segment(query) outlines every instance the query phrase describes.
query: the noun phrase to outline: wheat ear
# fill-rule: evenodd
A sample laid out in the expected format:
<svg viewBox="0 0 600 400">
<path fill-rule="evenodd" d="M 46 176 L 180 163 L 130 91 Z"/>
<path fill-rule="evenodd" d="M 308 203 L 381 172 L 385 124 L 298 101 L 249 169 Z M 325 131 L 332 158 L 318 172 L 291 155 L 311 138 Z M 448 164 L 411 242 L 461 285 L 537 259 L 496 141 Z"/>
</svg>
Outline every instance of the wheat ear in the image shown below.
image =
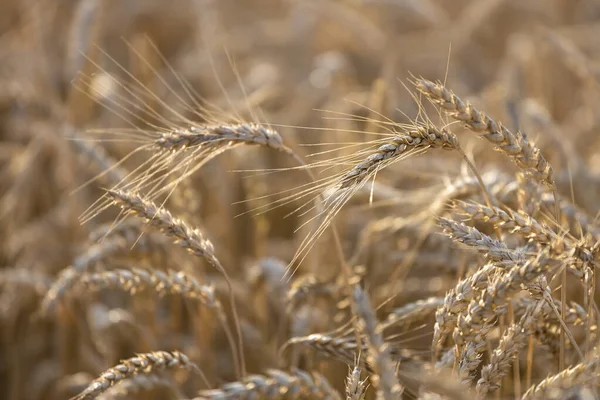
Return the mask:
<svg viewBox="0 0 600 400">
<path fill-rule="evenodd" d="M 283 141 L 278 132 L 258 124 L 252 123 L 243 123 L 241 124 L 229 124 L 207 125 L 192 126 L 186 129 L 176 129 L 163 134 L 153 143 L 159 148 L 164 150 L 175 151 L 183 150 L 190 147 L 210 147 L 217 148 L 237 143 L 251 144 L 255 144 L 269 147 L 277 150 L 289 152 L 288 148 L 284 146 Z"/>
<path fill-rule="evenodd" d="M 517 166 L 531 175 L 537 180 L 549 186 L 554 188 L 555 184 L 553 176 L 553 170 L 538 148 L 528 141 L 525 135 L 519 132 L 515 134 L 500 123 L 495 121 L 468 103 L 463 102 L 459 97 L 440 83 L 436 83 L 423 79 L 418 79 L 415 84 L 418 90 L 446 112 L 449 116 L 464 123 L 471 130 L 482 135 L 502 152 L 510 156 L 515 162 Z"/>
<path fill-rule="evenodd" d="M 409 130 L 392 138 L 389 143 L 383 144 L 363 161 L 356 165 L 342 176 L 340 189 L 342 189 L 360 184 L 376 170 L 390 163 L 410 150 L 430 148 L 456 149 L 459 147 L 458 140 L 454 134 L 444 129 L 440 130 L 433 126 L 418 126 L 417 129 Z"/>
<path fill-rule="evenodd" d="M 203 259 L 220 272 L 224 277 L 228 286 L 229 295 L 236 328 L 236 333 L 238 337 L 239 367 L 239 372 L 241 376 L 245 376 L 245 366 L 243 350 L 243 339 L 233 290 L 229 276 L 214 253 L 214 248 L 211 242 L 205 238 L 202 232 L 196 228 L 191 228 L 183 221 L 175 217 L 166 209 L 157 207 L 153 202 L 142 198 L 140 195 L 120 190 L 109 190 L 108 194 L 121 208 L 142 218 L 151 226 L 165 234 L 167 236 L 175 239 L 175 243 L 179 245 L 194 255 Z"/>
<path fill-rule="evenodd" d="M 96 379 L 81 393 L 71 400 L 92 400 L 111 387 L 124 380 L 138 374 L 151 374 L 162 370 L 176 368 L 184 368 L 193 370 L 201 373 L 198 367 L 193 363 L 189 359 L 186 355 L 177 351 L 169 352 L 165 351 L 150 352 L 152 353 L 139 354 L 132 358 L 122 360 L 121 363 L 105 371 Z"/>
</svg>

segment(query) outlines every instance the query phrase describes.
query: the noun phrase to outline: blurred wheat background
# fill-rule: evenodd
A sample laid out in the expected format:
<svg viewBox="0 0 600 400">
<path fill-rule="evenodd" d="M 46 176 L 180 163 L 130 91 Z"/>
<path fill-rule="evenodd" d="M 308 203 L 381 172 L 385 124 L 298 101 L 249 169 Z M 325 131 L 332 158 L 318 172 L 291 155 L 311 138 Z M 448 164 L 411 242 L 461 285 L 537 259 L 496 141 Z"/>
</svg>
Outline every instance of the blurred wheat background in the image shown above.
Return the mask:
<svg viewBox="0 0 600 400">
<path fill-rule="evenodd" d="M 600 399 L 597 268 L 600 236 L 600 1 L 589 0 L 1 0 L 0 9 L 0 398 L 9 400 L 122 399 L 506 399 L 521 398 Z"/>
</svg>

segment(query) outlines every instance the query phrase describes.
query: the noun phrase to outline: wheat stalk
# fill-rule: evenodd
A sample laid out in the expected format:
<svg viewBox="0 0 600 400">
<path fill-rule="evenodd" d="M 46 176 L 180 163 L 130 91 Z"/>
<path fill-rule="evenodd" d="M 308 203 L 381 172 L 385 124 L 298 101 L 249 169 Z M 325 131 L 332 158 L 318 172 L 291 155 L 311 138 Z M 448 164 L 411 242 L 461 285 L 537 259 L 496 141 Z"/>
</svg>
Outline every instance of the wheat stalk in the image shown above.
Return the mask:
<svg viewBox="0 0 600 400">
<path fill-rule="evenodd" d="M 386 400 L 400 399 L 404 389 L 400 384 L 396 376 L 393 362 L 391 356 L 389 346 L 384 340 L 374 312 L 366 295 L 359 286 L 356 285 L 353 296 L 353 306 L 359 320 L 359 327 L 365 336 L 368 347 L 368 363 L 373 366 L 374 374 L 370 376 L 373 383 L 378 392 L 378 398 Z"/>
</svg>

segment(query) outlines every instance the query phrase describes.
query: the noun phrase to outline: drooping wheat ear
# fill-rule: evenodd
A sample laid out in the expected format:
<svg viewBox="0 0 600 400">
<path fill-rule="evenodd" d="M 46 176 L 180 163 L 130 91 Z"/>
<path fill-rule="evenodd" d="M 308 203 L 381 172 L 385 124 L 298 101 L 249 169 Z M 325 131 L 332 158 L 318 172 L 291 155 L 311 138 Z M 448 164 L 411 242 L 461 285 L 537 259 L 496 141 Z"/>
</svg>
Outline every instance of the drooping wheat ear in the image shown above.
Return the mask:
<svg viewBox="0 0 600 400">
<path fill-rule="evenodd" d="M 502 242 L 494 239 L 482 233 L 475 228 L 466 225 L 440 216 L 439 222 L 445 233 L 453 239 L 468 246 L 475 248 L 487 258 L 494 261 L 507 261 L 520 259 L 519 254 L 512 250 L 508 249 L 506 245 Z"/>
<path fill-rule="evenodd" d="M 361 375 L 361 371 L 357 366 L 351 368 L 346 379 L 346 384 L 345 388 L 346 396 L 346 400 L 365 400 L 366 396 L 366 391 L 367 387 L 366 383 L 368 379 L 367 377 L 363 380 L 360 379 Z"/>
<path fill-rule="evenodd" d="M 97 263 L 101 261 L 117 255 L 130 253 L 132 245 L 136 244 L 135 250 L 144 252 L 153 251 L 153 246 L 147 245 L 152 242 L 153 238 L 145 235 L 140 238 L 139 235 L 130 235 L 116 235 L 104 241 L 88 247 L 86 251 L 75 259 L 72 265 L 62 270 L 59 276 L 48 290 L 41 303 L 40 310 L 41 315 L 47 315 L 53 312 L 57 305 L 66 293 L 70 291 L 80 276 L 91 268 Z"/>
<path fill-rule="evenodd" d="M 538 321 L 538 316 L 544 304 L 544 300 L 538 300 L 538 303 L 529 308 L 519 321 L 508 328 L 500 340 L 497 348 L 493 351 L 489 364 L 483 367 L 481 373 L 481 377 L 478 381 L 476 387 L 478 396 L 483 399 L 489 391 L 493 391 L 499 388 L 501 380 L 507 375 L 511 367 L 512 361 L 527 344 L 529 335 L 533 332 Z"/>
<path fill-rule="evenodd" d="M 513 211 L 509 209 L 503 210 L 497 207 L 489 207 L 479 203 L 471 202 L 455 201 L 453 205 L 453 210 L 473 220 L 482 221 L 492 224 L 496 227 L 507 230 L 513 233 L 517 233 L 525 238 L 530 239 L 543 244 L 548 243 L 557 238 L 557 234 L 547 226 L 540 223 L 533 218 L 523 213 Z"/>
<path fill-rule="evenodd" d="M 199 372 L 199 368 L 193 363 L 189 359 L 186 355 L 177 351 L 169 352 L 165 351 L 150 352 L 152 353 L 139 354 L 132 358 L 122 360 L 121 363 L 105 371 L 96 379 L 81 393 L 71 400 L 89 400 L 93 399 L 111 387 L 126 379 L 139 374 L 149 374 L 161 371 L 166 369 L 181 368 L 185 368 Z"/>
<path fill-rule="evenodd" d="M 121 288 L 133 295 L 141 291 L 151 289 L 162 295 L 168 294 L 181 296 L 185 298 L 197 300 L 202 304 L 215 312 L 216 316 L 223 328 L 230 345 L 235 360 L 236 354 L 236 345 L 228 325 L 226 315 L 220 302 L 215 295 L 215 290 L 213 286 L 202 285 L 193 278 L 180 271 L 174 271 L 170 270 L 166 273 L 158 270 L 149 270 L 138 268 L 105 271 L 92 274 L 85 274 L 80 278 L 80 283 L 89 289 L 98 290 L 104 288 Z"/>
<path fill-rule="evenodd" d="M 205 147 L 218 148 L 238 143 L 249 144 L 255 144 L 269 147 L 281 151 L 289 152 L 290 150 L 285 146 L 279 133 L 273 130 L 261 125 L 253 123 L 243 123 L 228 125 L 224 124 L 216 125 L 208 125 L 192 126 L 186 129 L 176 129 L 163 134 L 154 142 L 157 147 L 164 150 L 177 151 L 192 147 Z"/>
<path fill-rule="evenodd" d="M 523 395 L 522 400 L 543 399 L 561 399 L 563 392 L 576 386 L 587 384 L 592 384 L 596 385 L 600 374 L 600 357 L 596 350 L 590 359 L 574 366 L 561 371 L 554 375 L 550 376 L 543 380 L 538 384 L 533 386 Z"/>
<path fill-rule="evenodd" d="M 183 221 L 175 217 L 166 209 L 157 207 L 152 201 L 144 199 L 137 194 L 121 190 L 108 190 L 108 194 L 121 208 L 138 216 L 145 220 L 147 224 L 157 229 L 169 237 L 173 238 L 174 242 L 196 256 L 203 259 L 216 269 L 223 275 L 228 287 L 230 301 L 238 338 L 239 365 L 241 377 L 245 375 L 245 366 L 243 350 L 243 341 L 234 293 L 229 276 L 214 253 L 214 248 L 212 243 L 204 237 L 203 233 L 198 228 L 191 228 Z"/>
<path fill-rule="evenodd" d="M 340 400 L 340 396 L 330 385 L 324 377 L 316 373 L 308 373 L 294 368 L 290 373 L 279 370 L 271 369 L 267 371 L 267 375 L 248 375 L 242 381 L 229 383 L 225 384 L 218 389 L 201 391 L 195 400 L 213 400 L 230 399 L 247 400 L 260 399 L 271 400 L 279 399 L 283 397 L 293 399 L 307 399 Z"/>
<path fill-rule="evenodd" d="M 179 395 L 178 391 L 174 386 L 172 381 L 167 378 L 154 375 L 146 375 L 138 374 L 123 380 L 99 396 L 98 397 L 99 400 L 127 400 L 135 397 L 142 393 L 152 391 L 158 389 L 167 389 L 175 395 Z"/>
<path fill-rule="evenodd" d="M 426 299 L 416 301 L 395 309 L 386 317 L 385 321 L 381 323 L 381 329 L 386 329 L 391 327 L 398 328 L 405 331 L 410 326 L 425 320 L 433 315 L 438 308 L 444 304 L 444 298 L 440 297 L 431 297 Z"/>
<path fill-rule="evenodd" d="M 105 288 L 120 288 L 132 294 L 135 294 L 144 290 L 152 289 L 161 295 L 170 294 L 180 295 L 186 298 L 199 300 L 201 303 L 210 308 L 220 308 L 220 303 L 215 296 L 215 291 L 214 287 L 199 284 L 195 279 L 183 273 L 170 270 L 166 273 L 158 270 L 149 270 L 138 268 L 133 268 L 129 269 L 119 269 L 89 274 L 85 274 L 81 276 L 80 283 L 89 289 L 98 290 Z"/>
<path fill-rule="evenodd" d="M 481 362 L 482 354 L 481 350 L 482 344 L 478 343 L 469 342 L 464 347 L 461 354 L 459 354 L 460 358 L 458 360 L 458 376 L 461 382 L 466 386 L 470 386 L 475 372 L 476 372 Z M 447 352 L 440 362 L 438 368 L 442 365 L 445 367 L 452 367 L 456 361 L 457 350 L 455 348 L 447 351 Z"/>
<path fill-rule="evenodd" d="M 418 126 L 417 129 L 409 130 L 393 137 L 390 142 L 381 146 L 363 161 L 355 166 L 341 177 L 341 184 L 340 189 L 358 185 L 375 170 L 389 163 L 394 159 L 402 155 L 411 150 L 430 148 L 457 149 L 459 145 L 458 140 L 454 134 L 444 129 L 440 130 L 433 126 Z"/>
<path fill-rule="evenodd" d="M 533 218 L 525 214 L 513 211 L 509 209 L 503 210 L 497 207 L 490 207 L 474 202 L 464 202 L 458 201 L 454 203 L 454 209 L 471 219 L 490 223 L 494 226 L 500 229 L 506 229 L 523 237 L 549 247 L 555 254 L 560 255 L 564 253 L 572 254 L 585 262 L 591 260 L 591 250 L 587 247 L 576 243 L 568 237 L 562 238 L 550 228 L 544 224 L 540 223 Z M 578 265 L 569 265 L 568 270 L 578 277 L 583 277 L 583 269 L 579 262 Z"/>
<path fill-rule="evenodd" d="M 368 348 L 367 357 L 368 363 L 374 368 L 374 373 L 371 377 L 374 386 L 378 391 L 378 398 L 385 400 L 401 399 L 404 388 L 399 384 L 395 371 L 395 367 L 391 355 L 389 345 L 385 343 L 382 334 L 382 330 L 378 324 L 376 316 L 374 311 L 367 296 L 357 284 L 354 289 L 353 300 L 353 306 L 359 322 L 359 327 L 365 337 Z"/>
<path fill-rule="evenodd" d="M 107 193 L 113 200 L 118 205 L 123 209 L 136 215 L 142 218 L 151 226 L 157 229 L 170 237 L 175 239 L 175 243 L 184 248 L 191 253 L 203 259 L 222 273 L 226 272 L 214 254 L 214 248 L 211 242 L 205 238 L 203 234 L 199 229 L 191 228 L 183 221 L 175 217 L 166 209 L 157 207 L 153 202 L 142 198 L 139 194 L 121 190 L 109 190 Z"/>
<path fill-rule="evenodd" d="M 531 175 L 537 180 L 549 186 L 554 188 L 553 170 L 538 148 L 528 141 L 525 135 L 519 132 L 515 134 L 500 123 L 495 121 L 468 103 L 463 102 L 459 97 L 440 83 L 436 83 L 423 79 L 418 79 L 415 83 L 416 89 L 426 96 L 434 103 L 444 110 L 448 115 L 457 120 L 464 122 L 468 128 L 484 137 L 494 145 L 502 152 L 510 156 L 515 162 L 517 166 Z"/>
<path fill-rule="evenodd" d="M 287 341 L 281 349 L 283 350 L 289 346 L 296 345 L 302 345 L 315 350 L 319 353 L 348 364 L 351 364 L 355 358 L 357 353 L 366 349 L 363 347 L 359 349 L 356 342 L 353 338 L 343 337 L 334 337 L 323 334 L 310 334 L 312 335 L 293 337 Z"/>
</svg>

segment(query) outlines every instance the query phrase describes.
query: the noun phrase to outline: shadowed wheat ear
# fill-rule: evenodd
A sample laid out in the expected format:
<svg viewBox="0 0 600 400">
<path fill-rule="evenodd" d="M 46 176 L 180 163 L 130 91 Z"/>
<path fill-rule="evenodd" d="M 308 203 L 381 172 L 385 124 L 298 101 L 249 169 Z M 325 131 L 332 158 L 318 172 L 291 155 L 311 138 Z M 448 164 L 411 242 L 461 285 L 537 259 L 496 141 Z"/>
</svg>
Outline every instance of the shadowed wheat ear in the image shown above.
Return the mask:
<svg viewBox="0 0 600 400">
<path fill-rule="evenodd" d="M 310 373 L 296 369 L 293 369 L 290 373 L 275 369 L 267 370 L 267 376 L 261 375 L 247 375 L 244 380 L 225 384 L 220 389 L 208 390 L 199 392 L 199 396 L 193 400 L 213 400 L 230 399 L 247 400 L 258 399 L 273 400 L 282 398 L 299 399 L 341 400 L 339 394 L 332 388 L 324 377 L 316 373 Z"/>
<path fill-rule="evenodd" d="M 52 284 L 45 295 L 41 303 L 39 312 L 41 316 L 46 316 L 53 312 L 58 304 L 65 294 L 69 292 L 80 276 L 90 270 L 93 266 L 99 262 L 124 253 L 130 253 L 132 245 L 136 244 L 136 251 L 149 252 L 156 251 L 157 242 L 153 242 L 155 238 L 151 236 L 139 236 L 140 230 L 127 225 L 127 229 L 121 230 L 108 237 L 103 241 L 89 246 L 85 252 L 77 257 L 70 266 L 61 271 L 58 278 Z"/>
<path fill-rule="evenodd" d="M 234 293 L 229 276 L 214 253 L 214 248 L 212 243 L 204 237 L 203 233 L 198 228 L 191 228 L 183 221 L 175 217 L 166 209 L 157 207 L 154 203 L 136 194 L 119 190 L 109 190 L 108 194 L 114 202 L 127 212 L 134 214 L 142 218 L 151 226 L 175 240 L 175 243 L 186 249 L 187 251 L 204 260 L 219 271 L 224 277 L 228 286 L 230 301 L 238 338 L 239 372 L 241 376 L 245 376 L 245 367 L 243 349 L 243 341 Z"/>
<path fill-rule="evenodd" d="M 515 134 L 500 123 L 495 121 L 468 103 L 463 102 L 459 97 L 440 83 L 436 83 L 423 79 L 417 79 L 415 83 L 417 90 L 426 96 L 435 104 L 445 111 L 451 117 L 462 122 L 471 130 L 482 135 L 502 152 L 512 157 L 517 166 L 528 173 L 540 182 L 554 188 L 555 184 L 553 176 L 553 170 L 538 148 L 528 141 L 525 135 L 519 132 Z"/>
<path fill-rule="evenodd" d="M 149 270 L 137 268 L 120 269 L 90 274 L 84 274 L 79 281 L 81 285 L 94 290 L 99 290 L 105 288 L 120 288 L 134 295 L 140 291 L 152 289 L 161 295 L 169 294 L 181 296 L 190 299 L 197 300 L 202 304 L 215 312 L 216 316 L 223 328 L 229 342 L 234 360 L 238 363 L 235 341 L 228 325 L 226 316 L 221 303 L 215 295 L 215 290 L 213 286 L 202 285 L 193 278 L 180 271 L 176 272 L 171 270 L 166 273 L 158 270 Z"/>
<path fill-rule="evenodd" d="M 122 360 L 121 363 L 105 371 L 86 388 L 83 392 L 70 400 L 92 400 L 111 387 L 124 380 L 139 374 L 149 374 L 158 372 L 166 369 L 181 368 L 190 369 L 203 376 L 201 370 L 193 363 L 189 359 L 186 355 L 177 351 L 168 352 L 166 351 L 158 351 L 150 353 L 140 354 L 132 358 Z"/>
</svg>

